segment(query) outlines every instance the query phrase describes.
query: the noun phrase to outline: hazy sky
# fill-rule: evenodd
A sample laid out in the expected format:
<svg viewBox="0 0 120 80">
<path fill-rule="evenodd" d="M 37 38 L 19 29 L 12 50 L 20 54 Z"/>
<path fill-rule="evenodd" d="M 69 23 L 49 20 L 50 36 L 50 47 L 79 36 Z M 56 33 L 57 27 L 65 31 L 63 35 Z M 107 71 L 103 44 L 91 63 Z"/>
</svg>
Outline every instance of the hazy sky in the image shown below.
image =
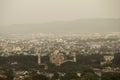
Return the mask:
<svg viewBox="0 0 120 80">
<path fill-rule="evenodd" d="M 33 23 L 40 23 L 44 22 L 59 21 L 72 20 L 88 18 L 120 18 L 120 0 L 0 0 L 0 25 L 7 25 L 16 24 Z"/>
</svg>

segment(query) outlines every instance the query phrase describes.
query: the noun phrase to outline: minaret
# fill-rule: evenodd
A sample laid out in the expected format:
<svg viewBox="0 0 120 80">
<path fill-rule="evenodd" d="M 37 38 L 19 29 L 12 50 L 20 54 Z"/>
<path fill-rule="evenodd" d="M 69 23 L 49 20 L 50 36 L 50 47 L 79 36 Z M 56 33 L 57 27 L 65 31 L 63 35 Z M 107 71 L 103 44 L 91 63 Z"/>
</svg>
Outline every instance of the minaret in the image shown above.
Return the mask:
<svg viewBox="0 0 120 80">
<path fill-rule="evenodd" d="M 73 62 L 76 62 L 76 53 L 74 51 L 73 56 Z"/>
<path fill-rule="evenodd" d="M 41 60 L 40 49 L 37 50 L 38 58 L 38 65 L 41 65 Z"/>
</svg>

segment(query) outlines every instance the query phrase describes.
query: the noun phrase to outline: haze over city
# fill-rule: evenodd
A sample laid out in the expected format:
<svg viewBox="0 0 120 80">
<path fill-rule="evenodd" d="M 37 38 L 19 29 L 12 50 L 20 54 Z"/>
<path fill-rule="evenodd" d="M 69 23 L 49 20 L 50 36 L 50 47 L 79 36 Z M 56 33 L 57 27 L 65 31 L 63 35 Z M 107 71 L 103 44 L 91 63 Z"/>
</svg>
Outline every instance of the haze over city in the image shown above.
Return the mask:
<svg viewBox="0 0 120 80">
<path fill-rule="evenodd" d="M 0 0 L 0 80 L 120 80 L 120 0 Z"/>
<path fill-rule="evenodd" d="M 0 18 L 0 32 L 3 33 L 9 32 L 10 33 L 26 33 L 45 32 L 119 32 L 120 30 L 120 0 L 43 0 L 45 1 L 41 0 L 0 0 L 0 13 L 1 11 Z"/>
</svg>

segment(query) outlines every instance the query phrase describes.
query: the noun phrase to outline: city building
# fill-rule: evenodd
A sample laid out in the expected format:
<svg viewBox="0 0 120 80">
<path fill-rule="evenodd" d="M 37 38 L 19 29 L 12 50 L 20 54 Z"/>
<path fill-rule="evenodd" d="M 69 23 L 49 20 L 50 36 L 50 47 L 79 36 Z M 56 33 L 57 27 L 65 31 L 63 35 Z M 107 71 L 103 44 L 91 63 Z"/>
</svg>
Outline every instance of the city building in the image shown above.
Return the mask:
<svg viewBox="0 0 120 80">
<path fill-rule="evenodd" d="M 114 55 L 112 54 L 104 54 L 102 58 L 102 59 L 101 65 L 108 64 L 106 63 L 111 63 L 114 58 Z"/>
<path fill-rule="evenodd" d="M 72 54 L 73 58 L 74 59 L 67 59 L 65 54 L 62 54 L 64 53 L 57 51 L 59 50 L 55 50 L 50 56 L 50 61 L 51 63 L 59 66 L 64 63 L 69 61 L 74 62 L 76 62 L 76 53 L 74 53 Z"/>
</svg>

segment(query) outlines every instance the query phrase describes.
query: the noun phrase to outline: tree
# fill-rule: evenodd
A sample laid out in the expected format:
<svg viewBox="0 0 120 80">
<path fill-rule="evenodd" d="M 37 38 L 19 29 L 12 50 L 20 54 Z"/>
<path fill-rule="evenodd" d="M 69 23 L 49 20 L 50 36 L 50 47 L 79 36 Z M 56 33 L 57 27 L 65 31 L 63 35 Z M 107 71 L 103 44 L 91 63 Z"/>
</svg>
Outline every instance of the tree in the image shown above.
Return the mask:
<svg viewBox="0 0 120 80">
<path fill-rule="evenodd" d="M 85 69 L 82 74 L 81 76 L 81 80 L 99 80 L 99 76 L 96 75 L 92 69 Z"/>
<path fill-rule="evenodd" d="M 49 80 L 47 79 L 49 78 L 44 75 L 40 75 L 36 74 L 32 76 L 32 79 L 35 80 Z"/>
<path fill-rule="evenodd" d="M 116 66 L 120 66 L 120 53 L 116 53 L 115 56 L 115 58 L 113 60 L 113 64 L 118 65 Z"/>
<path fill-rule="evenodd" d="M 13 70 L 9 69 L 6 71 L 7 79 L 8 80 L 13 80 Z"/>
<path fill-rule="evenodd" d="M 65 76 L 61 77 L 61 80 L 80 80 L 80 76 L 79 78 L 76 73 L 66 73 Z"/>
<path fill-rule="evenodd" d="M 101 80 L 120 80 L 120 73 L 110 72 L 105 72 L 107 73 L 102 73 Z"/>
<path fill-rule="evenodd" d="M 99 80 L 99 77 L 95 74 L 90 72 L 86 72 L 83 76 L 82 74 L 81 80 Z"/>
<path fill-rule="evenodd" d="M 25 80 L 33 80 L 31 74 L 30 76 L 24 79 Z"/>
<path fill-rule="evenodd" d="M 58 73 L 54 73 L 54 77 L 53 75 L 52 80 L 60 79 L 59 78 L 59 74 Z"/>
</svg>

